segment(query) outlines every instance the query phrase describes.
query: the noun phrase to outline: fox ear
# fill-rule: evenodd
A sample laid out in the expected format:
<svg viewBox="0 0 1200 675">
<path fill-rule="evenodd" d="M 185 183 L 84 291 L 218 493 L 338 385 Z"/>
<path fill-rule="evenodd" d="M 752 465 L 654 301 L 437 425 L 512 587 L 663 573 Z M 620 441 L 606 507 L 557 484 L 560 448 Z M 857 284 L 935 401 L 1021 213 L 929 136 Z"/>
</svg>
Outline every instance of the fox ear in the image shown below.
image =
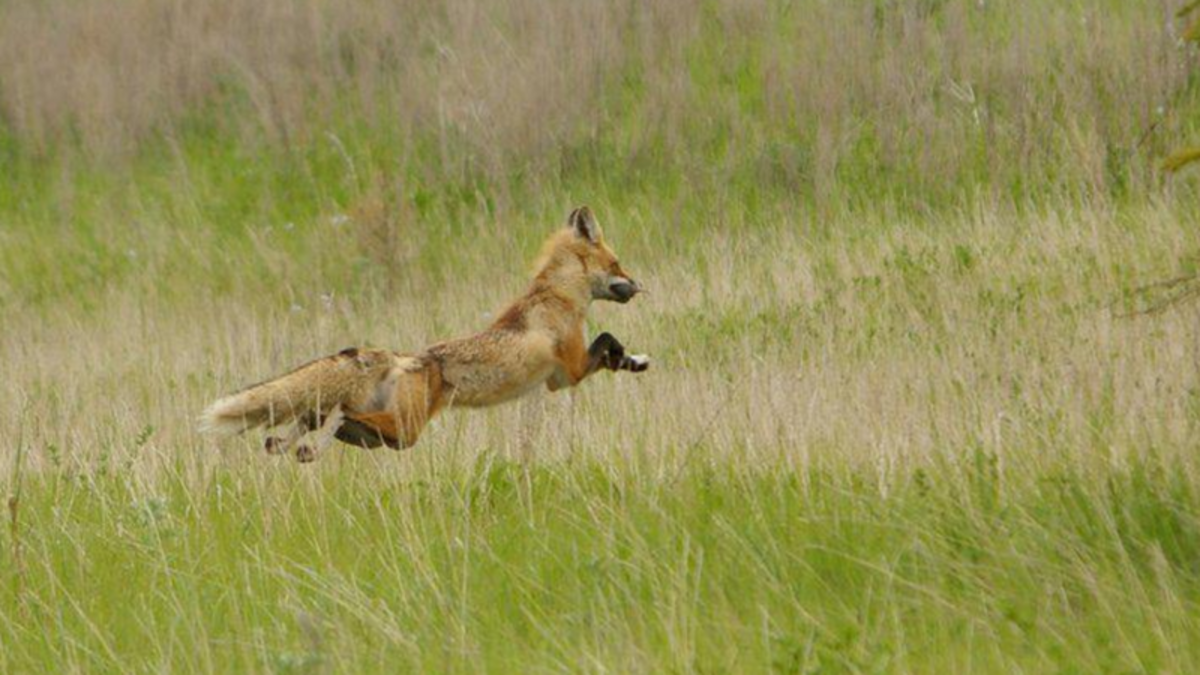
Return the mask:
<svg viewBox="0 0 1200 675">
<path fill-rule="evenodd" d="M 576 233 L 579 236 L 586 239 L 592 243 L 598 243 L 600 236 L 600 231 L 599 226 L 591 210 L 586 206 L 582 206 L 571 212 L 568 221 L 570 226 Z"/>
</svg>

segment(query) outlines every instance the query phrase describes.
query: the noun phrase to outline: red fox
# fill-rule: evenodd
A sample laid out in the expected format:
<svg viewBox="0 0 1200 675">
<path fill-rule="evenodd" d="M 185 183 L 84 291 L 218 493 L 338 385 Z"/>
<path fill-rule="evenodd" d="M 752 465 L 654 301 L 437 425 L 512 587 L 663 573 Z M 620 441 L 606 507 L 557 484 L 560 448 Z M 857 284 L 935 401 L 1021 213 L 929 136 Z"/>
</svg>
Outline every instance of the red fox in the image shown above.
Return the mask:
<svg viewBox="0 0 1200 675">
<path fill-rule="evenodd" d="M 288 373 L 215 401 L 201 416 L 202 431 L 230 435 L 261 426 L 289 425 L 284 436 L 269 436 L 264 443 L 269 454 L 295 453 L 299 461 L 310 462 L 335 438 L 349 444 L 372 448 L 384 445 L 397 449 L 413 446 L 428 422 L 446 406 L 484 407 L 512 400 L 544 384 L 552 391 L 576 385 L 599 370 L 643 372 L 651 365 L 646 355 L 628 355 L 615 337 L 605 331 L 585 348 L 584 321 L 593 299 L 626 303 L 644 289 L 626 273 L 604 241 L 593 213 L 585 206 L 571 212 L 567 225 L 546 241 L 534 278 L 526 293 L 510 304 L 486 330 L 469 337 L 437 343 L 417 353 L 351 348 L 304 365 Z M 310 431 L 316 439 L 301 443 Z"/>
</svg>

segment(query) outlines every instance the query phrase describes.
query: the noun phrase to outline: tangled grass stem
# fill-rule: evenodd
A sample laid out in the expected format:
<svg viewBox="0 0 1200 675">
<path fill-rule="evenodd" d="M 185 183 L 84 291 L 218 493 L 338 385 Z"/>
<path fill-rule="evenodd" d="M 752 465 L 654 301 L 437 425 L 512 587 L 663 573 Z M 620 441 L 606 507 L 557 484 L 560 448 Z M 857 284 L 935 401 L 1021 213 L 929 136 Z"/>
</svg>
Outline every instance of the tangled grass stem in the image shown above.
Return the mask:
<svg viewBox="0 0 1200 675">
<path fill-rule="evenodd" d="M 1117 315 L 1121 318 L 1129 318 L 1159 314 L 1200 295 L 1200 274 L 1188 274 L 1149 284 L 1140 287 L 1132 291 L 1133 301 L 1161 292 L 1171 293 L 1166 298 L 1160 299 L 1145 307 Z"/>
</svg>

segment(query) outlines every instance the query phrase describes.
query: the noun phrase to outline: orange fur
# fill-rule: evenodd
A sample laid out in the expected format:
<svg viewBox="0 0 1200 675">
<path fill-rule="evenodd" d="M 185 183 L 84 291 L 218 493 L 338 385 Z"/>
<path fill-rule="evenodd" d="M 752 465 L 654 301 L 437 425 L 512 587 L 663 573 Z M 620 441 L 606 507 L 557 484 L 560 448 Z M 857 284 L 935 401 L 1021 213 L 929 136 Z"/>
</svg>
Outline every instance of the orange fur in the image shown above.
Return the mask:
<svg viewBox="0 0 1200 675">
<path fill-rule="evenodd" d="M 414 444 L 430 420 L 446 406 L 480 407 L 498 404 L 524 394 L 545 383 L 551 390 L 576 385 L 601 368 L 643 371 L 649 361 L 642 356 L 635 369 L 616 340 L 606 333 L 585 348 L 584 328 L 588 307 L 595 298 L 626 302 L 641 289 L 622 269 L 614 253 L 603 241 L 591 212 L 584 206 L 571 214 L 567 228 L 552 235 L 544 246 L 533 281 L 526 292 L 503 310 L 490 327 L 475 335 L 439 343 L 413 355 L 377 350 L 349 349 L 217 402 L 204 415 L 210 428 L 239 430 L 263 424 L 269 426 L 291 420 L 311 428 L 327 418 L 341 440 L 371 447 L 382 444 L 405 448 Z"/>
</svg>

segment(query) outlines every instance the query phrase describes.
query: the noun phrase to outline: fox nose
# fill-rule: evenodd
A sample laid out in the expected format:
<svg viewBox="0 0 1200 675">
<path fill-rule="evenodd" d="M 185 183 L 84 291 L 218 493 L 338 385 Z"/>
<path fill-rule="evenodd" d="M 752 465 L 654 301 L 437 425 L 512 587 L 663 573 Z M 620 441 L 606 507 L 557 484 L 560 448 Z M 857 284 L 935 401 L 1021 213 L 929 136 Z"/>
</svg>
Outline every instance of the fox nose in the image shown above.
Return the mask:
<svg viewBox="0 0 1200 675">
<path fill-rule="evenodd" d="M 627 302 L 644 289 L 639 284 L 631 279 L 623 279 L 612 284 L 610 288 L 617 301 L 623 303 Z"/>
</svg>

